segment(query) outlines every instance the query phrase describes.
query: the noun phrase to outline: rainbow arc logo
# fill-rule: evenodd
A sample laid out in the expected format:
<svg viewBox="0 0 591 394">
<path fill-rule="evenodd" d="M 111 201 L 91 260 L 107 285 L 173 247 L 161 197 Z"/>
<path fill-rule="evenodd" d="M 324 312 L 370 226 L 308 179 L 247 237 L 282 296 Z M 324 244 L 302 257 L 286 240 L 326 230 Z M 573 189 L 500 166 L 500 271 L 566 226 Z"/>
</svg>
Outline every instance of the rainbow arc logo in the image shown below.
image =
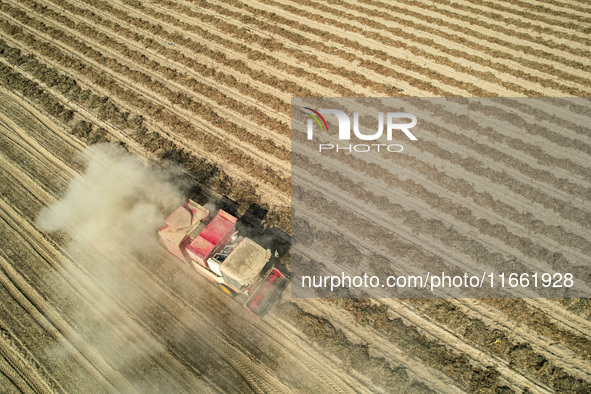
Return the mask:
<svg viewBox="0 0 591 394">
<path fill-rule="evenodd" d="M 311 108 L 307 107 L 302 107 L 302 111 L 307 115 L 314 119 L 321 129 L 322 129 L 324 124 L 324 130 L 328 131 L 328 128 L 327 123 L 322 115 L 317 111 Z"/>
</svg>

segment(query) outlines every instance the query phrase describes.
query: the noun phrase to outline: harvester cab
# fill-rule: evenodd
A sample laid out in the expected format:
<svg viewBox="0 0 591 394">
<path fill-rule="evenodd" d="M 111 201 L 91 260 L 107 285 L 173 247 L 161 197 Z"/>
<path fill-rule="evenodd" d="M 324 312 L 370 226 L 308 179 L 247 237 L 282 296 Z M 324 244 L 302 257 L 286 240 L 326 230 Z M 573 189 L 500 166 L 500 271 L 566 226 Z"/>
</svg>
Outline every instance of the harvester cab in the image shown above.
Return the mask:
<svg viewBox="0 0 591 394">
<path fill-rule="evenodd" d="M 273 266 L 262 276 L 263 271 L 271 256 L 270 250 L 264 248 L 249 238 L 239 236 L 235 228 L 237 218 L 222 210 L 209 222 L 209 210 L 190 199 L 187 204 L 178 208 L 166 219 L 165 224 L 159 231 L 160 236 L 169 251 L 212 282 L 217 284 L 222 290 L 231 295 L 243 295 L 247 297 L 245 307 L 259 317 L 264 314 L 285 286 L 288 278 Z"/>
</svg>

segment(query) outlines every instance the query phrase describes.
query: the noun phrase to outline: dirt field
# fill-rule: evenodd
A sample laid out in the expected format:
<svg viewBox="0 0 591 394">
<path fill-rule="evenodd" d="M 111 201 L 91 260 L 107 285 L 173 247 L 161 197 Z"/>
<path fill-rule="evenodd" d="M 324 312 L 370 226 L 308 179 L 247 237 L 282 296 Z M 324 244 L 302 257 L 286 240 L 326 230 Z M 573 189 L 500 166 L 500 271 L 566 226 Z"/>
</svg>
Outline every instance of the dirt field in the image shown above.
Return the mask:
<svg viewBox="0 0 591 394">
<path fill-rule="evenodd" d="M 112 247 L 77 236 L 77 230 L 43 231 L 38 224 L 39 213 L 65 196 L 69 185 L 87 169 L 79 154 L 104 141 L 157 163 L 177 163 L 192 183 L 186 191 L 195 198 L 221 205 L 223 195 L 236 202 L 240 215 L 256 203 L 268 211 L 262 225 L 280 251 L 280 262 L 289 269 L 291 256 L 274 242 L 290 230 L 290 200 L 331 184 L 331 176 L 305 189 L 290 190 L 290 98 L 314 96 L 385 96 L 400 97 L 463 96 L 591 96 L 591 6 L 584 1 L 436 1 L 176 0 L 0 0 L 0 392 L 591 392 L 591 305 L 588 299 L 291 299 L 288 289 L 263 321 L 254 317 L 195 272 L 177 262 L 161 245 L 147 256 L 130 253 L 124 240 Z M 575 127 L 589 119 L 589 106 L 569 108 L 569 117 L 545 116 L 546 130 L 500 131 L 482 138 L 450 132 L 424 135 L 418 151 L 400 157 L 395 166 L 399 178 L 373 172 L 365 182 L 388 182 L 401 190 L 396 207 L 382 210 L 380 193 L 352 197 L 383 213 L 399 230 L 391 249 L 419 263 L 433 258 L 494 259 L 587 267 L 591 253 L 591 133 L 588 127 Z M 342 232 L 352 239 L 359 235 L 349 221 Z M 332 201 L 313 202 L 312 207 L 329 211 Z M 534 115 L 525 107 L 513 109 L 526 117 Z M 559 134 L 551 130 L 556 124 L 567 124 Z"/>
</svg>

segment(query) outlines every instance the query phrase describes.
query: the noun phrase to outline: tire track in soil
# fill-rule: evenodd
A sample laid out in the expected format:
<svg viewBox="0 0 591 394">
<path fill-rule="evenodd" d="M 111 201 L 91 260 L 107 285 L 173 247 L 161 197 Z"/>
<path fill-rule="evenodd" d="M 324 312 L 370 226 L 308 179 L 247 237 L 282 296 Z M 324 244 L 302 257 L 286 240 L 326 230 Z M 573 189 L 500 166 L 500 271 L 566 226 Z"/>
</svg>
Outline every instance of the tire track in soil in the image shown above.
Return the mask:
<svg viewBox="0 0 591 394">
<path fill-rule="evenodd" d="M 26 381 L 26 388 L 20 387 L 23 392 L 30 391 L 37 393 L 53 393 L 57 391 L 47 383 L 42 376 L 38 373 L 37 368 L 27 362 L 24 356 L 11 344 L 8 332 L 4 329 L 2 329 L 2 335 L 0 335 L 0 355 L 14 370 L 25 383 Z"/>
<path fill-rule="evenodd" d="M 305 360 L 306 365 L 310 365 L 312 370 L 318 373 L 320 378 L 328 384 L 333 392 L 348 392 L 352 390 L 358 392 L 368 391 L 367 388 L 343 376 L 338 377 L 335 368 L 331 368 L 332 362 L 322 355 L 317 353 L 309 347 L 307 343 L 302 342 L 298 332 L 291 326 L 280 319 L 273 309 L 266 315 L 264 320 L 255 317 L 240 304 L 222 292 L 214 292 L 210 296 L 215 298 L 216 302 L 231 310 L 235 321 L 238 320 L 249 326 L 246 332 L 257 332 L 264 338 L 271 338 L 279 347 L 287 350 L 291 354 L 297 354 L 299 360 Z M 195 313 L 199 313 L 196 306 L 201 306 L 201 303 L 195 303 L 195 299 L 179 293 L 178 284 L 179 279 L 175 278 L 176 287 L 171 286 L 170 291 L 190 304 Z M 192 269 L 179 265 L 186 275 L 182 278 L 186 281 L 193 280 L 194 275 L 204 287 L 211 285 L 201 277 L 196 275 Z M 162 277 L 167 278 L 173 276 L 177 266 L 172 264 L 164 267 Z M 164 261 L 169 258 L 169 252 L 162 247 L 158 252 Z M 218 324 L 217 320 L 214 324 Z"/>
<path fill-rule="evenodd" d="M 264 387 L 264 384 L 259 381 L 258 385 L 253 379 L 254 378 L 250 377 L 251 383 L 254 382 L 253 384 L 255 388 L 259 385 L 263 385 Z M 244 361 L 242 361 L 235 359 L 239 364 L 242 363 L 244 365 L 248 365 L 248 363 L 246 364 L 244 364 Z M 251 365 L 250 368 L 252 368 L 252 364 L 249 365 Z M 245 370 L 248 372 L 248 369 Z M 264 391 L 268 391 L 270 390 L 266 390 Z M 248 376 L 247 377 L 248 379 Z"/>
<path fill-rule="evenodd" d="M 152 347 L 153 354 L 159 354 L 159 357 L 164 357 L 164 366 L 171 365 L 171 369 L 167 372 L 174 374 L 184 370 L 178 363 L 175 359 L 168 359 L 167 361 L 166 353 L 162 353 L 162 349 L 158 350 Z M 120 322 L 123 321 L 131 321 L 132 326 L 126 328 L 133 331 L 130 332 L 135 332 L 135 335 L 140 335 L 139 338 L 144 337 L 144 341 L 149 342 L 147 338 L 143 335 L 136 329 L 134 331 L 133 326 L 136 325 L 136 321 L 141 321 L 140 317 L 130 320 L 124 315 L 118 314 L 114 311 L 110 311 L 109 315 L 114 314 L 110 312 L 115 312 L 115 316 L 108 317 L 111 320 Z M 74 284 L 78 283 L 78 286 L 75 286 L 77 289 L 80 284 L 84 284 L 83 288 L 95 288 L 93 282 L 89 282 L 88 280 L 84 280 L 83 276 L 78 275 L 75 275 L 67 281 L 74 286 Z M 41 239 L 43 238 L 40 233 L 33 234 L 31 233 L 36 231 L 32 229 L 31 225 L 25 223 L 21 220 L 19 227 L 22 228 L 28 228 L 30 233 L 28 239 Z M 195 381 L 193 377 L 189 375 L 185 374 L 185 379 L 190 376 L 191 383 L 187 383 L 185 387 L 188 390 L 195 389 L 193 388 L 198 387 L 202 384 L 198 381 Z M 56 251 L 51 252 L 47 252 L 48 245 L 46 243 L 45 247 L 46 253 L 53 255 L 53 256 L 44 258 L 45 261 L 55 261 L 56 257 L 52 257 L 58 255 Z M 96 300 L 98 296 L 90 294 L 86 296 L 86 300 Z M 24 174 L 20 176 L 19 175 L 18 180 L 22 182 L 28 178 Z M 25 183 L 29 183 L 27 187 L 32 189 L 35 185 L 30 181 Z M 32 249 L 38 251 L 40 250 L 44 250 L 44 248 L 37 246 Z M 46 197 L 45 204 L 49 203 L 51 199 Z M 161 336 L 152 332 L 153 336 L 159 337 Z M 248 369 L 241 368 L 248 373 Z M 256 383 L 251 377 L 250 381 Z M 97 306 L 98 306 L 100 310 L 100 302 Z M 39 190 L 38 193 L 44 193 Z M 193 338 L 196 336 L 192 335 L 191 337 Z M 217 345 L 222 346 L 222 343 Z M 14 225 L 13 228 L 17 228 Z M 60 260 L 64 260 L 61 257 Z M 129 334 L 129 331 L 126 332 Z M 130 313 L 128 310 L 128 314 Z"/>
<path fill-rule="evenodd" d="M 11 330 L 9 330 L 7 326 L 0 322 L 0 334 L 3 340 L 8 347 L 11 347 L 14 352 L 20 355 L 24 362 L 28 364 L 36 373 L 51 392 L 65 393 L 65 391 L 53 377 L 25 346 Z"/>
<path fill-rule="evenodd" d="M 43 299 L 11 266 L 4 258 L 0 255 L 0 267 L 2 271 L 0 282 L 17 302 L 22 306 L 52 335 L 57 338 L 75 359 L 86 368 L 89 373 L 94 376 L 96 380 L 113 389 L 120 390 L 134 391 L 117 372 L 113 371 L 92 348 L 85 344 L 70 327 L 65 324 L 57 312 L 49 305 Z M 7 206 L 4 202 L 0 200 L 0 215 L 7 225 L 5 213 Z"/>
<path fill-rule="evenodd" d="M 44 239 L 42 235 L 34 230 L 30 224 L 20 220 L 18 229 L 29 232 L 20 234 L 24 239 L 37 240 L 35 245 L 31 244 L 31 249 L 40 254 L 45 262 L 50 264 L 55 270 L 60 272 L 61 276 L 91 305 L 90 310 L 101 312 L 106 320 L 120 324 L 124 321 L 127 326 L 118 332 L 122 339 L 132 334 L 139 342 L 134 341 L 134 345 L 139 345 L 149 349 L 148 353 L 153 355 L 158 354 L 162 360 L 155 360 L 166 369 L 168 373 L 186 382 L 185 389 L 190 390 L 201 386 L 201 382 L 195 379 L 193 375 L 189 375 L 186 369 L 176 359 L 172 358 L 165 353 L 160 345 L 156 346 L 151 336 L 149 337 L 144 334 L 144 329 L 139 326 L 135 319 L 130 319 L 116 309 L 105 312 L 105 308 L 99 301 L 102 297 L 95 284 L 87 278 L 88 274 L 78 270 L 70 264 L 51 246 Z M 21 182 L 25 182 L 26 188 L 39 198 L 45 194 L 22 172 L 16 179 Z M 53 200 L 49 196 L 40 200 L 47 204 Z M 6 171 L 14 174 L 19 170 L 11 169 Z M 39 240 L 44 241 L 40 245 Z"/>
<path fill-rule="evenodd" d="M 25 380 L 19 375 L 18 371 L 14 370 L 12 366 L 4 358 L 0 358 L 0 374 L 7 379 L 10 383 L 12 387 L 9 388 L 7 383 L 3 388 L 9 393 L 23 393 L 31 390 L 31 389 Z M 5 382 L 0 381 L 1 384 Z M 13 389 L 9 391 L 9 389 Z"/>
</svg>

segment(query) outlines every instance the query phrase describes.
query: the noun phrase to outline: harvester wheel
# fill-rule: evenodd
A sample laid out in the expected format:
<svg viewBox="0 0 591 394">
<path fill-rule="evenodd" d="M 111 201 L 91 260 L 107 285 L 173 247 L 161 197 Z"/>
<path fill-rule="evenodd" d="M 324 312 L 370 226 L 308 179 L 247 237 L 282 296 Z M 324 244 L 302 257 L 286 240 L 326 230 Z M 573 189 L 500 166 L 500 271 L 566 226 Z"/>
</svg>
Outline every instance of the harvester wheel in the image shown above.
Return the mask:
<svg viewBox="0 0 591 394">
<path fill-rule="evenodd" d="M 219 284 L 219 286 L 223 292 L 230 296 L 234 296 L 236 293 L 234 291 L 224 284 Z"/>
</svg>

